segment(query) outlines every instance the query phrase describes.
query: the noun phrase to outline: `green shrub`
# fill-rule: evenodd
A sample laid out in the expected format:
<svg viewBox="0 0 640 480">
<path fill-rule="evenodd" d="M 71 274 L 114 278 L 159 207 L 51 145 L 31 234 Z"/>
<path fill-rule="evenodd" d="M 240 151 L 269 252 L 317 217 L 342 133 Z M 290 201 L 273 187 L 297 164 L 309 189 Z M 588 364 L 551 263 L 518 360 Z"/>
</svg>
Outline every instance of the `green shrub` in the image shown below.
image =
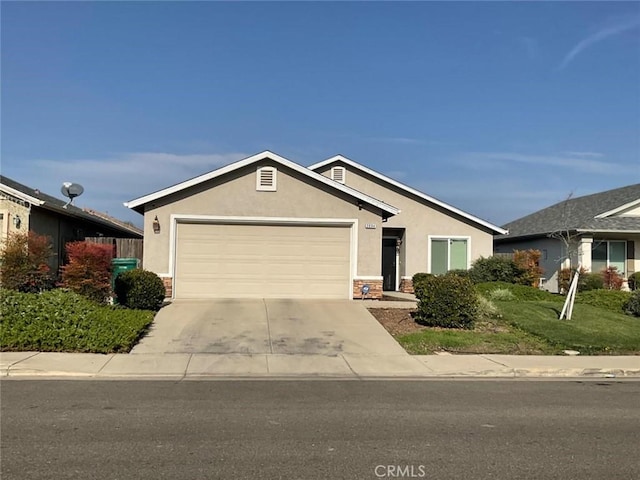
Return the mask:
<svg viewBox="0 0 640 480">
<path fill-rule="evenodd" d="M 446 275 L 452 275 L 465 278 L 470 278 L 470 274 L 469 270 L 459 269 L 455 269 L 447 272 Z"/>
<path fill-rule="evenodd" d="M 104 244 L 99 244 L 82 241 L 66 243 L 65 248 L 68 258 L 68 263 L 62 267 L 62 286 L 98 303 L 105 303 L 111 294 L 111 261 L 113 253 L 112 246 Z"/>
<path fill-rule="evenodd" d="M 604 288 L 604 279 L 602 273 L 587 273 L 579 278 L 578 285 L 578 291 L 588 291 L 602 289 Z"/>
<path fill-rule="evenodd" d="M 521 301 L 529 301 L 544 300 L 551 301 L 558 300 L 559 297 L 549 292 L 532 287 L 522 285 L 518 285 L 504 282 L 486 282 L 475 285 L 479 293 L 495 301 L 499 300 L 493 296 L 493 292 L 497 290 L 507 290 L 513 295 L 512 300 Z M 498 294 L 508 296 L 505 294 Z"/>
<path fill-rule="evenodd" d="M 628 279 L 628 285 L 630 289 L 630 290 L 634 291 L 636 290 L 640 290 L 640 272 L 636 272 L 632 274 L 631 274 Z"/>
<path fill-rule="evenodd" d="M 166 292 L 163 281 L 155 273 L 141 269 L 135 269 L 123 272 L 118 275 L 115 280 L 115 293 L 119 303 L 129 308 L 156 311 L 160 309 L 164 300 Z"/>
<path fill-rule="evenodd" d="M 512 291 L 506 288 L 497 288 L 489 292 L 489 296 L 492 300 L 499 301 L 511 301 L 515 300 L 515 296 Z"/>
<path fill-rule="evenodd" d="M 51 289 L 55 284 L 48 262 L 53 253 L 50 238 L 30 231 L 26 233 L 18 233 L 10 234 L 0 255 L 0 280 L 2 287 L 22 292 L 38 292 Z"/>
<path fill-rule="evenodd" d="M 625 305 L 630 296 L 631 293 L 617 290 L 590 290 L 592 291 L 580 292 L 576 296 L 576 303 L 585 304 L 615 312 L 620 313 L 624 311 Z"/>
<path fill-rule="evenodd" d="M 482 257 L 475 261 L 469 271 L 469 276 L 474 283 L 493 282 L 500 281 L 510 283 L 518 283 L 522 277 L 526 275 L 526 271 L 518 266 L 514 261 L 508 258 L 496 256 L 490 257 Z"/>
<path fill-rule="evenodd" d="M 74 292 L 58 289 L 37 294 L 33 293 L 21 293 L 2 289 L 0 293 L 0 309 L 2 313 L 2 319 L 0 323 L 0 346 L 3 351 L 43 351 L 108 353 L 129 351 L 153 320 L 153 312 L 130 310 L 119 307 L 100 305 Z"/>
<path fill-rule="evenodd" d="M 417 311 L 415 317 L 417 322 L 429 326 L 436 326 L 448 328 L 472 328 L 478 313 L 478 297 L 472 282 L 468 279 L 453 275 L 423 277 L 414 287 L 415 293 L 418 300 Z"/>
<path fill-rule="evenodd" d="M 629 314 L 640 318 L 640 289 L 636 289 L 629 297 L 624 306 L 625 311 Z"/>
</svg>

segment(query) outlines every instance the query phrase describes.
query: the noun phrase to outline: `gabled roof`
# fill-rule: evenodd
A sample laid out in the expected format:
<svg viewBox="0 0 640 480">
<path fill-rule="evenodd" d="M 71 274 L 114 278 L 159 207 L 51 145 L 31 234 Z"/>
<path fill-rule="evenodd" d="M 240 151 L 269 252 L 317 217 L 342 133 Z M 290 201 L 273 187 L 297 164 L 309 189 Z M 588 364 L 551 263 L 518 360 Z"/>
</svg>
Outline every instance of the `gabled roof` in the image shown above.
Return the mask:
<svg viewBox="0 0 640 480">
<path fill-rule="evenodd" d="M 507 234 L 506 230 L 470 214 L 406 185 L 360 164 L 342 155 L 335 156 L 307 167 L 311 170 L 316 170 L 330 164 L 341 162 L 398 188 L 406 192 L 429 202 L 475 223 L 483 226 L 500 234 Z"/>
<path fill-rule="evenodd" d="M 73 205 L 66 205 L 67 202 L 44 193 L 4 176 L 0 176 L 0 190 L 13 196 L 29 203 L 33 206 L 38 207 L 55 212 L 63 216 L 76 218 L 91 222 L 100 226 L 120 231 L 141 238 L 143 234 L 143 231 L 132 225 L 127 224 L 108 215 L 103 213 L 90 210 L 84 210 Z"/>
<path fill-rule="evenodd" d="M 310 170 L 294 162 L 267 150 L 249 157 L 230 164 L 210 172 L 147 195 L 125 202 L 124 205 L 143 214 L 143 206 L 148 203 L 194 186 L 234 171 L 262 160 L 270 160 L 276 163 L 289 168 L 301 174 L 328 186 L 333 189 L 347 194 L 356 199 L 378 208 L 391 215 L 399 214 L 400 210 L 395 207 L 367 195 L 344 185 L 338 183 L 324 176 Z"/>
<path fill-rule="evenodd" d="M 496 237 L 496 240 L 507 240 L 519 237 L 527 237 L 544 236 L 557 231 L 594 232 L 640 232 L 640 217 L 624 216 L 611 216 L 633 206 L 640 200 L 640 183 L 628 186 L 580 197 L 568 199 L 511 222 L 504 226 L 509 229 L 509 236 Z"/>
</svg>

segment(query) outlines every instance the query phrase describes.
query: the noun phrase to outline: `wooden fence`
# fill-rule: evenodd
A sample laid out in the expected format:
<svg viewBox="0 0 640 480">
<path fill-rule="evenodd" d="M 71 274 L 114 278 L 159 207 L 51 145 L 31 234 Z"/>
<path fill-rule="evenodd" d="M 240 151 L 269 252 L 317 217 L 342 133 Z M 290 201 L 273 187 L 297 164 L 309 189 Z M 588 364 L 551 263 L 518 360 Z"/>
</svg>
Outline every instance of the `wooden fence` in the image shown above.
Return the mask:
<svg viewBox="0 0 640 480">
<path fill-rule="evenodd" d="M 87 237 L 85 240 L 93 243 L 114 245 L 115 253 L 115 258 L 138 258 L 142 263 L 143 255 L 143 239 L 124 238 L 104 237 Z"/>
</svg>

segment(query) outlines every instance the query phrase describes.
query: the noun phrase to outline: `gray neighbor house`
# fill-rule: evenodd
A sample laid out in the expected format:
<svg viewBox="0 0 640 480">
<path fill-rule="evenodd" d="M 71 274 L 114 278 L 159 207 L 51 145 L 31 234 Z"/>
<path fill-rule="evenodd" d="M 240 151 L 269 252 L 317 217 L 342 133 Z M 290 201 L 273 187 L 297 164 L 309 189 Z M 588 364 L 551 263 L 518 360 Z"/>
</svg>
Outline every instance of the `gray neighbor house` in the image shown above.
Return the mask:
<svg viewBox="0 0 640 480">
<path fill-rule="evenodd" d="M 580 265 L 590 272 L 599 272 L 609 267 L 616 267 L 625 279 L 624 289 L 626 286 L 626 279 L 633 273 L 640 271 L 640 183 L 611 190 L 566 200 L 511 222 L 503 226 L 510 233 L 494 236 L 494 253 L 510 253 L 515 250 L 538 249 L 542 254 L 540 265 L 545 271 L 542 288 L 554 292 L 558 292 L 558 271 L 562 268 Z M 565 238 L 571 238 L 571 245 L 568 249 L 564 242 L 556 236 L 558 232 L 564 232 Z"/>
</svg>

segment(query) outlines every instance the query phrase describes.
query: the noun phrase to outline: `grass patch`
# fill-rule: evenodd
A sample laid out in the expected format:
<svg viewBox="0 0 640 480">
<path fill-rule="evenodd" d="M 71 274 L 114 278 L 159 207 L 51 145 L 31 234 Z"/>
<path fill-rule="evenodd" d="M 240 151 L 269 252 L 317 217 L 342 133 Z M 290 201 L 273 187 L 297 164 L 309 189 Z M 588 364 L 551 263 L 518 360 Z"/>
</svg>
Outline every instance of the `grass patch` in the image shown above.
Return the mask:
<svg viewBox="0 0 640 480">
<path fill-rule="evenodd" d="M 640 320 L 617 312 L 588 305 L 575 303 L 572 320 L 558 320 L 558 314 L 562 307 L 560 302 L 500 302 L 499 306 L 505 321 L 521 330 L 531 334 L 559 350 L 569 349 L 592 355 L 615 354 L 640 354 Z"/>
<path fill-rule="evenodd" d="M 445 351 L 455 353 L 478 354 L 547 354 L 556 353 L 555 349 L 542 340 L 534 337 L 516 329 L 507 329 L 501 332 L 475 331 L 452 329 L 428 329 L 420 332 L 399 336 L 395 339 L 411 354 L 428 354 L 439 351 Z"/>
<path fill-rule="evenodd" d="M 39 294 L 22 293 L 6 290 L 0 291 L 0 308 L 2 315 L 0 322 L 0 346 L 2 351 L 92 352 L 97 353 L 129 352 L 154 319 L 154 312 L 138 310 L 131 310 L 121 307 L 100 305 L 72 292 L 57 289 Z"/>
</svg>

